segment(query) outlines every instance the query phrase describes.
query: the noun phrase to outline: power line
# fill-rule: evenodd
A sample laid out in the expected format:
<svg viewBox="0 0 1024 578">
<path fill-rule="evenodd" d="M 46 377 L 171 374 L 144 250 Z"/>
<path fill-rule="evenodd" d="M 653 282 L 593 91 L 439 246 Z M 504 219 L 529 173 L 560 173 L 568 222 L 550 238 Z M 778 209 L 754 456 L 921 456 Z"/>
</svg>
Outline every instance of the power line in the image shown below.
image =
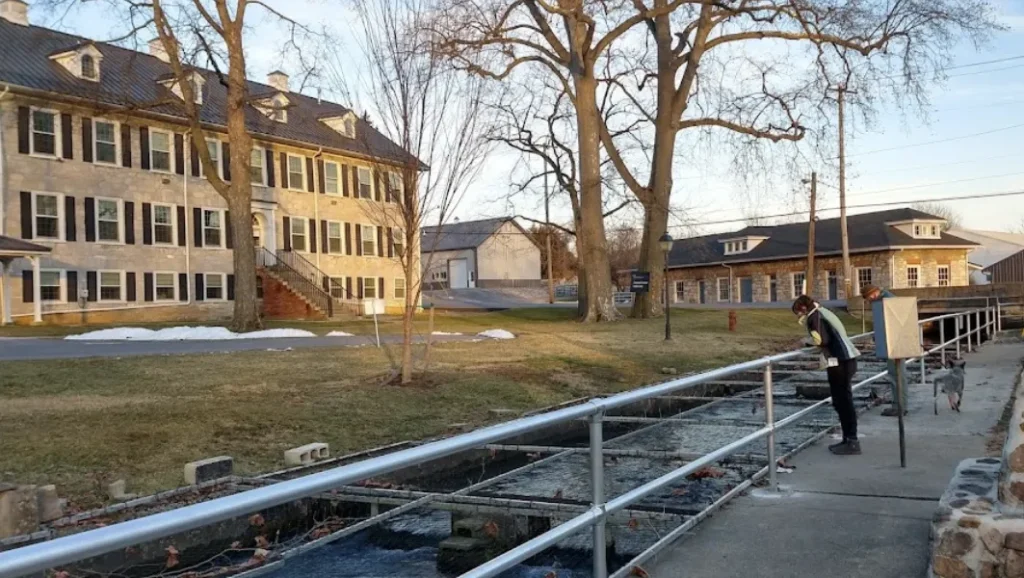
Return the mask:
<svg viewBox="0 0 1024 578">
<path fill-rule="evenodd" d="M 1024 60 L 1024 54 L 1008 57 L 959 65 L 955 65 L 937 69 L 933 72 L 946 72 L 952 70 L 958 70 L 966 68 L 970 68 L 1020 60 Z M 863 78 L 863 80 L 892 80 L 900 78 L 905 75 L 901 73 L 887 75 L 881 75 Z"/>
<path fill-rule="evenodd" d="M 867 155 L 919 147 L 950 142 L 972 138 L 1024 127 L 1024 123 L 1002 127 L 986 131 L 942 139 L 879 149 L 856 153 L 847 156 L 863 156 Z"/>
<path fill-rule="evenodd" d="M 955 184 L 1013 176 L 1024 175 L 1024 170 L 1018 172 L 1008 173 L 996 175 L 992 175 L 945 181 L 918 185 L 911 185 L 863 192 L 857 193 L 860 197 L 897 191 L 932 187 L 950 184 Z"/>
</svg>

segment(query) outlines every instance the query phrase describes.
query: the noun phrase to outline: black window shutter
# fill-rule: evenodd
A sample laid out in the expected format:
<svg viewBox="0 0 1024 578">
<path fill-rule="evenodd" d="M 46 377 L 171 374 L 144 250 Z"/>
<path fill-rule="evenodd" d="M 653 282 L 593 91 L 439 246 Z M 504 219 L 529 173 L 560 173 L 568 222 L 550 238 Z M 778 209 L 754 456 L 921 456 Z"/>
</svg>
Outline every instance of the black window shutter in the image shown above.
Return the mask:
<svg viewBox="0 0 1024 578">
<path fill-rule="evenodd" d="M 33 239 L 33 233 L 32 195 L 31 192 L 22 191 L 20 194 L 21 226 L 21 238 L 26 239 Z"/>
<path fill-rule="evenodd" d="M 154 282 L 154 274 L 147 272 L 143 274 L 144 280 L 144 301 L 149 302 L 155 301 L 154 300 L 155 287 Z"/>
<path fill-rule="evenodd" d="M 386 229 L 387 237 L 387 254 L 388 258 L 394 258 L 394 239 L 393 230 L 390 226 Z"/>
<path fill-rule="evenodd" d="M 349 167 L 346 165 L 341 165 L 342 192 L 344 197 L 348 197 L 350 196 Z"/>
<path fill-rule="evenodd" d="M 135 272 L 126 272 L 125 276 L 126 280 L 126 301 L 133 302 L 137 300 L 137 280 Z"/>
<path fill-rule="evenodd" d="M 227 287 L 226 289 L 227 293 L 227 300 L 235 300 L 235 275 L 229 274 L 226 281 Z"/>
<path fill-rule="evenodd" d="M 75 197 L 70 195 L 65 195 L 65 240 L 68 242 L 75 242 L 77 234 L 76 223 L 76 214 Z"/>
<path fill-rule="evenodd" d="M 142 203 L 142 207 L 143 245 L 153 245 L 152 226 L 152 205 L 149 203 Z"/>
<path fill-rule="evenodd" d="M 352 249 L 351 234 L 351 227 L 350 223 L 344 223 L 345 245 L 345 255 L 352 255 L 353 253 Z"/>
<path fill-rule="evenodd" d="M 18 106 L 18 142 L 19 154 L 30 154 L 30 134 L 29 130 L 30 120 L 30 111 L 29 107 L 23 106 Z"/>
<path fill-rule="evenodd" d="M 202 209 L 196 206 L 193 211 L 194 247 L 203 247 L 202 215 Z"/>
<path fill-rule="evenodd" d="M 194 139 L 190 137 L 190 169 L 192 177 L 200 177 L 200 161 Z"/>
<path fill-rule="evenodd" d="M 374 184 L 374 197 L 377 202 L 380 202 L 382 199 L 381 191 L 382 187 L 381 175 L 379 170 L 375 168 L 373 171 L 373 175 L 372 179 Z"/>
<path fill-rule="evenodd" d="M 285 189 L 289 188 L 289 179 L 288 158 L 286 152 L 281 152 L 279 156 L 280 160 L 280 174 L 281 188 Z"/>
<path fill-rule="evenodd" d="M 187 230 L 186 212 L 184 206 L 177 206 L 177 225 L 178 245 L 183 247 L 187 245 L 186 228 Z"/>
<path fill-rule="evenodd" d="M 308 192 L 315 192 L 315 179 L 313 161 L 312 157 L 306 157 L 305 161 L 306 165 L 307 187 Z"/>
<path fill-rule="evenodd" d="M 140 138 L 139 136 L 140 144 L 140 167 L 145 170 L 149 170 L 151 166 L 150 163 L 150 153 L 149 130 L 147 126 L 140 126 L 139 130 Z"/>
<path fill-rule="evenodd" d="M 85 225 L 85 238 L 86 242 L 96 242 L 95 203 L 94 197 L 86 197 L 84 201 Z"/>
<path fill-rule="evenodd" d="M 135 215 L 134 208 L 135 202 L 126 201 L 124 204 L 125 217 L 124 215 L 124 238 L 126 244 L 135 244 L 135 230 L 134 223 Z"/>
<path fill-rule="evenodd" d="M 283 219 L 283 228 L 284 244 L 283 246 L 285 251 L 291 251 L 292 249 L 291 239 L 290 222 L 290 218 L 286 216 Z"/>
<path fill-rule="evenodd" d="M 186 303 L 189 299 L 188 277 L 186 273 L 180 273 L 178 277 L 179 300 Z"/>
<path fill-rule="evenodd" d="M 378 292 L 377 299 L 385 299 L 385 281 L 383 277 L 378 277 Z"/>
<path fill-rule="evenodd" d="M 205 298 L 205 290 L 204 275 L 201 273 L 195 273 L 195 301 L 203 301 Z"/>
<path fill-rule="evenodd" d="M 122 163 L 123 167 L 130 168 L 132 167 L 132 150 L 131 131 L 130 126 L 126 124 L 121 124 L 121 143 Z"/>
<path fill-rule="evenodd" d="M 357 224 L 355 226 L 355 234 L 356 256 L 363 256 L 362 247 L 362 226 Z"/>
<path fill-rule="evenodd" d="M 221 159 L 223 179 L 226 181 L 231 181 L 230 158 L 230 146 L 228 142 L 221 142 Z"/>
<path fill-rule="evenodd" d="M 268 146 L 265 151 L 265 160 L 268 182 L 268 186 L 272 188 L 275 187 L 275 170 L 273 150 Z"/>
<path fill-rule="evenodd" d="M 82 132 L 81 130 L 82 138 L 83 162 L 93 162 L 93 119 L 89 117 L 82 117 Z"/>
<path fill-rule="evenodd" d="M 225 211 L 224 216 L 225 225 L 224 229 L 225 235 L 225 247 L 228 249 L 233 249 L 233 228 L 230 211 Z"/>
<path fill-rule="evenodd" d="M 345 298 L 351 299 L 353 294 L 352 291 L 352 277 L 345 277 Z"/>
<path fill-rule="evenodd" d="M 175 134 L 174 137 L 175 172 L 179 175 L 185 175 L 184 152 L 184 138 L 182 134 Z"/>
<path fill-rule="evenodd" d="M 64 159 L 73 159 L 72 119 L 71 114 L 61 114 L 62 146 L 62 155 Z M 83 147 L 86 145 L 83 142 Z"/>
<path fill-rule="evenodd" d="M 308 220 L 308 229 L 310 237 L 309 242 L 309 250 L 312 254 L 317 252 L 317 232 L 316 221 L 312 218 Z"/>
<path fill-rule="evenodd" d="M 363 278 L 359 277 L 357 279 L 357 299 L 363 299 L 364 295 L 364 283 Z"/>
<path fill-rule="evenodd" d="M 327 254 L 330 250 L 329 246 L 328 231 L 328 225 L 326 220 L 321 220 L 321 247 L 322 253 Z"/>
<path fill-rule="evenodd" d="M 23 294 L 22 299 L 24 303 L 34 303 L 34 279 L 32 270 L 24 270 L 22 273 Z"/>
<path fill-rule="evenodd" d="M 325 194 L 325 163 L 323 159 L 318 159 L 317 164 L 317 171 L 319 183 L 319 194 Z"/>
<path fill-rule="evenodd" d="M 379 257 L 384 257 L 383 231 L 383 227 L 376 227 L 377 243 L 377 252 Z"/>
<path fill-rule="evenodd" d="M 86 280 L 88 296 L 87 298 L 89 302 L 94 302 L 98 300 L 97 281 L 97 271 L 86 271 Z"/>
<path fill-rule="evenodd" d="M 67 293 L 67 302 L 75 303 L 78 298 L 78 278 L 77 271 L 66 271 Z"/>
</svg>

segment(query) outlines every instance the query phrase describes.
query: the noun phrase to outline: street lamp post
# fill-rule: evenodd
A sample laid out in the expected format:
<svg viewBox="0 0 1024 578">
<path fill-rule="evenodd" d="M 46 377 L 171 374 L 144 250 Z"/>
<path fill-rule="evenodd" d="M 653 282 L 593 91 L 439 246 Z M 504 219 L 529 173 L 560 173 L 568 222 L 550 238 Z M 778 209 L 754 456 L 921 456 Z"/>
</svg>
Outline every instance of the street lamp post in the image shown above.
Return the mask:
<svg viewBox="0 0 1024 578">
<path fill-rule="evenodd" d="M 671 340 L 670 307 L 669 281 L 668 276 L 669 255 L 672 247 L 673 239 L 666 231 L 659 240 L 659 244 L 665 255 L 663 273 L 664 298 L 665 310 L 665 341 Z"/>
</svg>

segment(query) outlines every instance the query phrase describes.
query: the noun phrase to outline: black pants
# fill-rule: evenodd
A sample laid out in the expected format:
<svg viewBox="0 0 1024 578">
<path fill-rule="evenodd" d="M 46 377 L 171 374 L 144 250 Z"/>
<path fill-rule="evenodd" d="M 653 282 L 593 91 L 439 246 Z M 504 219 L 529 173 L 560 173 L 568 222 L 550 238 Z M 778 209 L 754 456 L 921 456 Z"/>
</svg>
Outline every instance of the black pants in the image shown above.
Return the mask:
<svg viewBox="0 0 1024 578">
<path fill-rule="evenodd" d="M 857 440 L 857 416 L 851 388 L 853 378 L 857 371 L 857 361 L 853 360 L 839 360 L 838 366 L 827 368 L 827 374 L 833 406 L 840 420 L 844 440 Z"/>
</svg>

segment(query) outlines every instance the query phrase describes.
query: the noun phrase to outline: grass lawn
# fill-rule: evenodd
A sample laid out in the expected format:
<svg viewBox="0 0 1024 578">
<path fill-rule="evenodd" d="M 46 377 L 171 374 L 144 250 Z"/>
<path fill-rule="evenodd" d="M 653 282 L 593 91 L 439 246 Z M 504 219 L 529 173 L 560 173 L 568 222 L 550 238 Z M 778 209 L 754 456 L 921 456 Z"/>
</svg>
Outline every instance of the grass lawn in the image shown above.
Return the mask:
<svg viewBox="0 0 1024 578">
<path fill-rule="evenodd" d="M 52 483 L 78 507 L 92 507 L 104 502 L 106 483 L 125 477 L 130 492 L 147 493 L 181 485 L 183 463 L 216 455 L 233 455 L 238 474 L 256 473 L 283 466 L 283 449 L 314 441 L 328 442 L 336 455 L 392 442 L 444 434 L 453 422 L 488 423 L 490 408 L 535 409 L 577 397 L 615 392 L 666 379 L 659 369 L 672 366 L 681 372 L 712 367 L 795 347 L 804 334 L 788 310 L 739 310 L 739 332 L 728 333 L 726 311 L 673 310 L 674 342 L 663 341 L 663 319 L 629 320 L 613 324 L 583 325 L 573 322 L 571 309 L 528 309 L 496 313 L 437 314 L 435 330 L 469 332 L 501 327 L 519 335 L 518 340 L 435 344 L 428 383 L 406 388 L 380 385 L 391 367 L 387 351 L 369 347 L 201 355 L 6 362 L 0 371 L 0 482 Z M 321 333 L 340 328 L 359 334 L 372 333 L 372 321 L 330 324 L 286 323 Z M 397 320 L 385 320 L 381 329 L 392 334 L 401 328 Z M 856 333 L 861 322 L 844 317 Z"/>
</svg>

